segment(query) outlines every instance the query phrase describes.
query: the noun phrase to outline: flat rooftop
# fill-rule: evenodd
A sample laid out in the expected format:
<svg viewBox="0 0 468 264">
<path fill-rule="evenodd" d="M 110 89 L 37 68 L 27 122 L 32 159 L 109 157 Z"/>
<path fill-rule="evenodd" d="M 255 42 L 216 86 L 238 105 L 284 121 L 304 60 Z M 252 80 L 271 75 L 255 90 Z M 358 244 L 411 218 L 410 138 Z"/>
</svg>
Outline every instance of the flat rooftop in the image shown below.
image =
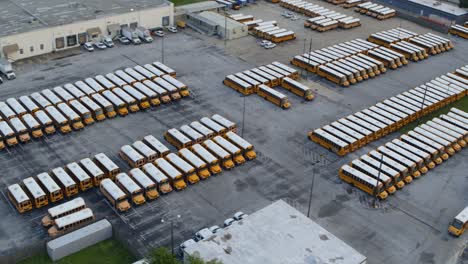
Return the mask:
<svg viewBox="0 0 468 264">
<path fill-rule="evenodd" d="M 460 16 L 468 13 L 467 9 L 461 8 L 456 5 L 451 3 L 432 0 L 408 0 L 411 2 L 425 6 L 435 9 L 440 11 L 458 16 Z"/>
<path fill-rule="evenodd" d="M 225 16 L 211 11 L 205 11 L 199 14 L 199 15 L 221 26 L 222 27 L 224 27 L 225 23 L 228 29 L 243 27 L 246 27 L 245 24 L 236 21 L 230 18 L 226 19 Z"/>
<path fill-rule="evenodd" d="M 26 32 L 41 28 L 57 26 L 74 22 L 88 20 L 111 15 L 130 12 L 132 8 L 134 11 L 161 6 L 169 4 L 166 0 L 101 0 L 97 1 L 93 0 L 68 1 L 56 0 L 2 0 L 0 3 L 0 37 Z"/>
<path fill-rule="evenodd" d="M 221 260 L 225 264 L 264 263 L 324 263 L 347 264 L 365 263 L 367 258 L 294 208 L 280 200 L 254 213 L 243 220 L 239 221 L 208 238 L 190 246 L 184 250 L 189 254 L 198 254 L 207 261 L 215 259 Z"/>
</svg>

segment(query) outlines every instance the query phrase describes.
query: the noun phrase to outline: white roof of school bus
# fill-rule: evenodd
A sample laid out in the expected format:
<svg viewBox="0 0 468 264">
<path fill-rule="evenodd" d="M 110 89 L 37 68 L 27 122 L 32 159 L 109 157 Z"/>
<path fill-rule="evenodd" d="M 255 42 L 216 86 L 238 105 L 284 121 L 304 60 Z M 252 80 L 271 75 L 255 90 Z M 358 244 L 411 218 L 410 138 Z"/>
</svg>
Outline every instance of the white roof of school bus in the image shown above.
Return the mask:
<svg viewBox="0 0 468 264">
<path fill-rule="evenodd" d="M 104 90 L 104 86 L 103 88 L 97 81 L 92 78 L 87 78 L 83 81 L 89 86 L 96 92 L 100 92 Z"/>
<path fill-rule="evenodd" d="M 9 98 L 6 100 L 7 104 L 14 110 L 16 114 L 26 113 L 27 111 L 18 101 L 16 98 Z"/>
<path fill-rule="evenodd" d="M 78 114 L 74 111 L 68 105 L 64 103 L 61 103 L 57 105 L 57 108 L 70 119 L 75 120 L 80 118 Z"/>
<path fill-rule="evenodd" d="M 82 103 L 77 100 L 73 100 L 69 102 L 72 107 L 82 115 L 87 114 L 91 113 L 90 112 Z"/>
<path fill-rule="evenodd" d="M 170 178 L 174 179 L 182 174 L 166 160 L 163 158 L 157 158 L 155 162 L 158 167 L 167 174 Z"/>
<path fill-rule="evenodd" d="M 194 121 L 190 123 L 190 126 L 196 130 L 201 133 L 205 136 L 207 136 L 211 134 L 214 134 L 214 131 L 213 131 L 202 124 L 201 123 L 197 121 Z"/>
<path fill-rule="evenodd" d="M 186 87 L 186 85 L 178 80 L 169 75 L 165 75 L 163 76 L 162 77 L 162 78 L 171 84 L 175 86 L 180 89 L 181 88 Z"/>
<path fill-rule="evenodd" d="M 160 95 L 165 94 L 167 94 L 168 91 L 163 88 L 162 87 L 151 80 L 147 80 L 143 81 L 143 84 L 150 88 L 152 90 Z"/>
<path fill-rule="evenodd" d="M 138 168 L 135 168 L 129 171 L 130 175 L 138 182 L 138 184 L 144 188 L 146 188 L 154 186 L 155 184 L 142 170 Z"/>
<path fill-rule="evenodd" d="M 140 187 L 125 173 L 119 173 L 116 177 L 116 181 L 120 182 L 122 185 L 128 192 L 132 194 L 136 192 L 141 191 L 141 187 Z"/>
<path fill-rule="evenodd" d="M 121 198 L 126 196 L 126 194 L 111 180 L 107 178 L 103 180 L 102 180 L 100 184 L 102 188 L 103 188 L 111 195 L 114 200 L 117 200 Z"/>
<path fill-rule="evenodd" d="M 95 93 L 97 92 L 86 83 L 82 81 L 78 81 L 76 82 L 75 83 L 76 88 L 77 87 L 88 96 Z"/>
<path fill-rule="evenodd" d="M 81 100 L 81 104 L 86 107 L 90 109 L 92 110 L 90 111 L 95 111 L 102 110 L 101 106 L 100 106 L 95 102 L 91 99 L 89 97 L 85 96 L 80 99 Z M 88 110 L 87 108 L 86 110 Z"/>
<path fill-rule="evenodd" d="M 165 153 L 170 151 L 166 146 L 153 136 L 152 135 L 148 135 L 144 137 L 144 140 L 153 148 L 158 152 L 161 153 Z"/>
<path fill-rule="evenodd" d="M 229 120 L 218 114 L 214 114 L 211 118 L 216 122 L 225 127 L 228 128 L 236 125 L 235 123 Z"/>
<path fill-rule="evenodd" d="M 25 201 L 29 200 L 29 198 L 19 184 L 13 184 L 8 187 L 9 192 L 12 194 L 17 203 L 21 203 Z"/>
<path fill-rule="evenodd" d="M 9 118 L 17 115 L 15 113 L 5 102 L 0 102 L 0 112 L 2 112 L 2 114 L 7 118 Z"/>
<path fill-rule="evenodd" d="M 117 86 L 114 84 L 105 77 L 102 75 L 96 75 L 94 79 L 99 83 L 105 87 L 105 89 L 111 89 Z"/>
<path fill-rule="evenodd" d="M 94 94 L 90 97 L 92 97 L 92 99 L 96 101 L 96 102 L 99 106 L 100 107 L 106 108 L 107 107 L 111 107 L 113 106 L 111 102 L 100 94 Z M 84 96 L 83 98 L 85 98 Z"/>
<path fill-rule="evenodd" d="M 239 153 L 240 151 L 240 149 L 224 138 L 220 136 L 217 136 L 213 138 L 214 141 L 219 144 L 219 145 L 230 153 L 233 154 Z"/>
<path fill-rule="evenodd" d="M 140 91 L 129 85 L 124 85 L 122 88 L 123 90 L 133 97 L 140 101 L 146 99 L 146 95 L 142 94 Z"/>
<path fill-rule="evenodd" d="M 136 89 L 145 95 L 149 97 L 157 97 L 158 95 L 155 91 L 151 89 L 144 84 L 140 82 L 137 82 L 133 84 L 134 88 Z"/>
<path fill-rule="evenodd" d="M 204 137 L 203 136 L 203 135 L 198 132 L 189 126 L 187 125 L 183 125 L 180 127 L 180 131 L 182 131 L 182 132 L 193 140 L 197 140 Z"/>
<path fill-rule="evenodd" d="M 117 76 L 127 83 L 130 84 L 137 81 L 137 80 L 125 72 L 121 70 L 117 70 L 116 72 L 115 70 L 115 75 Z"/>
<path fill-rule="evenodd" d="M 115 94 L 112 91 L 108 90 L 107 90 L 102 93 L 102 94 L 105 98 L 106 99 L 113 103 L 113 104 L 118 106 L 123 105 L 126 103 Z"/>
<path fill-rule="evenodd" d="M 29 191 L 33 197 L 35 199 L 36 199 L 40 197 L 45 196 L 45 193 L 35 180 L 31 177 L 29 177 L 23 180 L 24 187 L 25 186 Z"/>
<path fill-rule="evenodd" d="M 78 197 L 74 199 L 66 202 L 62 204 L 52 207 L 48 209 L 48 214 L 53 218 L 64 213 L 74 210 L 81 207 L 85 206 L 85 202 L 83 198 L 79 197 Z"/>
<path fill-rule="evenodd" d="M 123 100 L 128 104 L 131 104 L 136 102 L 136 100 L 126 92 L 120 88 L 116 88 L 112 90 L 117 96 Z"/>
<path fill-rule="evenodd" d="M 202 123 L 209 128 L 219 133 L 226 129 L 227 128 L 225 128 L 217 123 L 211 119 L 207 117 L 202 117 L 200 120 L 201 124 Z"/>
<path fill-rule="evenodd" d="M 24 115 L 23 116 L 22 118 L 24 122 L 30 129 L 41 126 L 40 125 L 39 122 L 30 114 L 29 113 Z"/>
<path fill-rule="evenodd" d="M 27 96 L 20 96 L 19 99 L 24 106 L 31 112 L 38 109 L 40 108 Z"/>
<path fill-rule="evenodd" d="M 202 143 L 206 146 L 206 147 L 215 153 L 220 157 L 222 158 L 229 157 L 230 155 L 230 154 L 216 143 L 210 140 L 207 140 Z"/>
<path fill-rule="evenodd" d="M 188 138 L 178 130 L 176 128 L 172 128 L 167 131 L 167 133 L 168 133 L 172 136 L 180 141 L 180 142 L 185 144 L 186 143 L 190 142 L 192 141 Z"/>
<path fill-rule="evenodd" d="M 142 81 L 146 79 L 147 77 L 144 76 L 138 72 L 134 69 L 130 68 L 125 68 L 124 71 L 129 75 L 138 81 Z"/>
<path fill-rule="evenodd" d="M 39 173 L 41 174 L 37 175 L 37 178 L 47 190 L 50 193 L 52 193 L 61 189 L 48 173 L 44 172 L 45 173 Z"/>
<path fill-rule="evenodd" d="M 86 158 L 81 160 L 80 159 L 80 164 L 85 168 L 87 172 L 92 174 L 93 177 L 96 177 L 104 174 L 104 173 L 90 158 Z"/>
<path fill-rule="evenodd" d="M 89 207 L 84 209 L 76 212 L 66 216 L 56 219 L 55 220 L 55 225 L 59 228 L 69 225 L 94 216 L 92 211 Z"/>
<path fill-rule="evenodd" d="M 78 180 L 83 181 L 91 178 L 90 177 L 76 162 L 75 162 L 73 162 L 66 165 L 67 167 L 74 176 L 78 178 Z"/>
<path fill-rule="evenodd" d="M 187 173 L 195 169 L 192 166 L 177 155 L 173 153 L 169 153 L 166 157 L 166 159 L 167 159 L 178 168 L 184 172 L 185 173 Z"/>
<path fill-rule="evenodd" d="M 35 102 L 41 106 L 42 107 L 46 107 L 52 104 L 43 96 L 37 92 L 30 94 L 30 97 L 35 100 Z"/>
<path fill-rule="evenodd" d="M 202 146 L 199 144 L 194 144 L 192 147 L 193 151 L 201 157 L 204 161 L 209 163 L 217 161 L 217 158 Z"/>
<path fill-rule="evenodd" d="M 98 161 L 110 171 L 114 170 L 119 168 L 114 162 L 103 153 L 98 153 L 100 154 L 96 154 L 95 157 Z"/>
<path fill-rule="evenodd" d="M 51 123 L 52 121 L 48 115 L 42 110 L 39 110 L 34 113 L 36 117 L 42 125 L 46 125 Z"/>
<path fill-rule="evenodd" d="M 226 133 L 226 137 L 227 136 L 229 140 L 233 141 L 235 144 L 239 146 L 243 149 L 248 149 L 253 147 L 252 144 L 251 144 L 241 137 L 235 133 L 231 131 L 230 131 Z"/>
<path fill-rule="evenodd" d="M 149 157 L 153 155 L 157 155 L 156 151 L 155 151 L 149 147 L 144 143 L 141 141 L 135 141 L 132 145 L 134 149 L 135 149 L 144 156 L 148 158 Z"/>
<path fill-rule="evenodd" d="M 3 136 L 7 136 L 11 134 L 15 134 L 15 133 L 8 123 L 5 121 L 0 121 L 0 130 L 3 135 Z"/>
<path fill-rule="evenodd" d="M 179 150 L 179 153 L 190 163 L 194 166 L 198 168 L 200 168 L 206 165 L 206 163 L 200 158 L 195 154 L 188 149 L 184 148 L 183 148 Z"/>
<path fill-rule="evenodd" d="M 456 219 L 462 222 L 462 223 L 466 223 L 468 220 L 468 207 L 467 207 L 459 213 L 455 218 Z"/>
<path fill-rule="evenodd" d="M 59 167 L 52 170 L 52 171 L 55 176 L 65 188 L 68 187 L 72 186 L 76 184 L 75 182 L 70 176 L 62 167 Z"/>
<path fill-rule="evenodd" d="M 15 117 L 16 118 L 12 118 L 9 120 L 11 125 L 13 126 L 14 130 L 16 130 L 16 132 L 22 132 L 27 131 L 27 129 L 25 125 L 23 123 L 19 118 Z"/>
<path fill-rule="evenodd" d="M 134 67 L 135 71 L 136 71 L 141 74 L 145 76 L 146 78 L 151 79 L 155 77 L 156 77 L 156 75 L 140 65 L 138 65 Z"/>
<path fill-rule="evenodd" d="M 167 180 L 168 179 L 166 175 L 153 164 L 152 163 L 148 163 L 144 165 L 143 164 L 143 168 L 147 174 L 157 182 L 160 183 Z"/>
<path fill-rule="evenodd" d="M 136 162 L 142 159 L 144 159 L 144 157 L 135 150 L 132 146 L 128 145 L 123 145 L 120 150 L 129 158 L 134 162 Z"/>
</svg>

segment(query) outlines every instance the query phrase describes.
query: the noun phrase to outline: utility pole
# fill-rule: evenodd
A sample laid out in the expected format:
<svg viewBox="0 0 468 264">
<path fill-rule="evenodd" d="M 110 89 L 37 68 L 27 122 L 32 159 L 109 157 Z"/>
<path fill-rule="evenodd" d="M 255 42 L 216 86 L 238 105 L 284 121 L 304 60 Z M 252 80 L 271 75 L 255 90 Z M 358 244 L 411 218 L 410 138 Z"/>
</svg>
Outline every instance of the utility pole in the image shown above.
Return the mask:
<svg viewBox="0 0 468 264">
<path fill-rule="evenodd" d="M 319 164 L 322 161 L 323 155 L 319 155 L 318 157 L 318 161 L 316 158 L 312 163 L 312 179 L 310 187 L 309 198 L 307 215 L 308 219 L 310 216 L 311 204 L 312 200 L 314 185 L 315 179 L 316 169 L 315 165 Z"/>
<path fill-rule="evenodd" d="M 162 39 L 162 63 L 164 63 L 164 40 L 165 36 L 163 36 Z"/>
<path fill-rule="evenodd" d="M 310 40 L 310 41 L 308 57 L 308 64 L 310 64 L 310 55 L 312 47 L 312 36 Z M 308 79 L 309 72 L 310 71 L 306 70 L 306 79 Z"/>
<path fill-rule="evenodd" d="M 171 219 L 167 221 L 170 221 L 170 228 L 171 244 L 171 252 L 173 256 L 174 254 L 174 231 L 173 233 L 174 225 L 174 220 L 177 220 L 181 218 L 180 214 L 179 216 L 178 214 L 175 219 Z M 161 223 L 165 223 L 166 221 L 167 220 L 161 219 Z"/>
<path fill-rule="evenodd" d="M 248 96 L 244 95 L 243 96 L 243 110 L 242 125 L 242 130 L 241 135 L 242 139 L 244 136 L 245 124 L 245 120 L 246 104 L 246 97 Z"/>
<path fill-rule="evenodd" d="M 226 49 L 227 41 L 227 6 L 225 6 L 224 9 L 225 22 L 224 31 L 225 31 L 224 34 L 224 46 Z"/>
</svg>

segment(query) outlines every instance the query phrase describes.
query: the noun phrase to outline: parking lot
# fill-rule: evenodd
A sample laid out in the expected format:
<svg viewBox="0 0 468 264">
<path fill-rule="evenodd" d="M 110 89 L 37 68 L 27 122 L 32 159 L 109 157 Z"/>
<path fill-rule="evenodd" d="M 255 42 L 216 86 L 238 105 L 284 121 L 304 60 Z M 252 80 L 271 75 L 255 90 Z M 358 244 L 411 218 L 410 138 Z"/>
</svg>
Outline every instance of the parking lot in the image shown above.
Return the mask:
<svg viewBox="0 0 468 264">
<path fill-rule="evenodd" d="M 468 202 L 467 162 L 468 154 L 465 149 L 423 177 L 373 208 L 370 196 L 341 182 L 337 175 L 340 166 L 398 136 L 396 132 L 342 158 L 307 139 L 307 132 L 374 104 L 378 101 L 406 90 L 468 63 L 468 41 L 451 37 L 456 49 L 399 69 L 347 88 L 341 88 L 313 74 L 302 74 L 309 79 L 300 81 L 314 88 L 316 98 L 309 102 L 283 90 L 293 104 L 290 110 L 284 110 L 256 96 L 243 97 L 221 83 L 226 75 L 276 61 L 287 64 L 294 55 L 301 54 L 312 38 L 312 50 L 357 38 L 365 38 L 371 33 L 399 26 L 422 34 L 431 30 L 398 18 L 381 21 L 320 1 L 310 1 L 328 8 L 360 18 L 362 27 L 319 33 L 303 27 L 304 18 L 293 22 L 280 15 L 286 9 L 262 0 L 256 4 L 237 11 L 264 20 L 277 20 L 280 26 L 297 32 L 297 39 L 280 44 L 272 50 L 266 50 L 258 45 L 259 39 L 249 36 L 225 43 L 221 39 L 205 36 L 188 29 L 166 36 L 164 42 L 164 63 L 177 71 L 178 79 L 187 84 L 192 93 L 190 98 L 142 112 L 101 122 L 69 135 L 53 135 L 0 153 L 0 164 L 2 168 L 0 210 L 3 219 L 0 223 L 0 260 L 18 252 L 22 255 L 30 254 L 29 248 L 39 249 L 47 237 L 46 230 L 40 226 L 40 219 L 47 209 L 35 210 L 22 216 L 10 205 L 5 196 L 7 186 L 56 167 L 104 152 L 126 171 L 130 168 L 117 155 L 120 147 L 150 134 L 163 141 L 163 131 L 218 113 L 237 123 L 238 133 L 255 146 L 258 154 L 257 159 L 176 193 L 172 193 L 123 214 L 117 214 L 97 189 L 91 190 L 82 195 L 99 219 L 106 217 L 113 223 L 116 235 L 136 254 L 144 255 L 151 247 L 170 246 L 171 240 L 170 221 L 174 221 L 174 245 L 192 237 L 197 230 L 216 224 L 220 225 L 237 211 L 251 213 L 278 199 L 282 199 L 307 214 L 314 162 L 318 161 L 310 212 L 311 218 L 332 233 L 368 257 L 369 263 L 457 263 L 468 238 L 453 238 L 447 234 L 448 223 Z M 162 59 L 162 39 L 157 37 L 153 43 L 136 46 L 118 46 L 112 49 L 90 53 L 79 49 L 26 60 L 17 64 L 17 79 L 0 85 L 0 100 L 23 95 L 126 67 Z"/>
</svg>

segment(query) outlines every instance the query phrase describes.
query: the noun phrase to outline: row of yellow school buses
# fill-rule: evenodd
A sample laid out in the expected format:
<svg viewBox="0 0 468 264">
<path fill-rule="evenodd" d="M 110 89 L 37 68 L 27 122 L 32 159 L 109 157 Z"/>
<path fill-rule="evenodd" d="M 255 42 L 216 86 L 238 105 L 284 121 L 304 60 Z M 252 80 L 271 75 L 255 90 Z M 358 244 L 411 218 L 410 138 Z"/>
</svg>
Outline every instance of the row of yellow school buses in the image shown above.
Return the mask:
<svg viewBox="0 0 468 264">
<path fill-rule="evenodd" d="M 408 64 L 410 60 L 416 61 L 427 58 L 431 54 L 436 54 L 453 48 L 451 41 L 436 35 L 428 33 L 422 36 L 402 28 L 397 28 L 388 31 L 372 34 L 367 40 L 357 39 L 299 55 L 294 57 L 291 62 L 292 64 L 305 69 L 341 86 L 345 87 L 376 76 L 386 72 L 387 68 L 396 69 Z"/>
<path fill-rule="evenodd" d="M 46 215 L 41 219 L 42 226 L 48 229 L 48 233 L 50 237 L 56 237 L 65 234 L 90 223 L 95 219 L 93 211 L 89 208 L 87 208 L 86 204 L 83 198 L 79 197 L 56 206 L 49 208 Z"/>
<path fill-rule="evenodd" d="M 83 159 L 78 162 L 72 162 L 62 167 L 55 168 L 48 172 L 39 173 L 36 177 L 29 177 L 18 183 L 8 186 L 7 194 L 10 200 L 20 213 L 26 212 L 35 208 L 40 208 L 52 203 L 59 202 L 65 198 L 69 198 L 79 194 L 79 192 L 84 192 L 91 188 L 100 186 L 101 182 L 106 178 L 114 179 L 116 175 L 120 172 L 120 168 L 104 153 L 100 153 L 91 158 L 87 158 Z"/>
<path fill-rule="evenodd" d="M 450 25 L 449 33 L 453 35 L 456 35 L 465 39 L 468 39 L 468 21 L 466 21 L 463 26 L 461 25 L 455 24 L 451 26 Z"/>
<path fill-rule="evenodd" d="M 128 210 L 132 204 L 139 205 L 157 198 L 162 194 L 167 194 L 174 190 L 179 191 L 184 189 L 190 184 L 195 184 L 202 180 L 207 180 L 210 176 L 220 174 L 223 169 L 230 170 L 236 165 L 241 165 L 247 160 L 255 159 L 256 155 L 253 145 L 248 142 L 237 134 L 237 125 L 233 122 L 215 113 L 211 118 L 205 117 L 198 121 L 192 122 L 190 126 L 184 125 L 180 130 L 173 128 L 164 133 L 164 138 L 178 149 L 178 153 L 173 153 L 162 143 L 152 136 L 148 136 L 129 145 L 122 146 L 118 155 L 133 168 L 129 171 L 130 177 L 123 173 L 118 174 L 116 178 L 117 186 L 109 186 L 113 183 L 109 181 L 101 183 L 101 190 L 118 211 L 123 212 Z M 118 190 L 119 186 L 122 190 Z"/>
<path fill-rule="evenodd" d="M 258 67 L 231 75 L 226 76 L 223 82 L 225 85 L 241 93 L 246 96 L 255 93 L 265 99 L 284 109 L 288 109 L 291 105 L 291 104 L 287 96 L 270 87 L 280 86 L 307 100 L 311 100 L 315 97 L 312 93 L 312 89 L 297 81 L 296 81 L 299 77 L 298 71 L 278 62 L 273 62 L 267 65 Z"/>
<path fill-rule="evenodd" d="M 453 44 L 450 40 L 431 33 L 419 34 L 403 28 L 395 28 L 388 30 L 382 31 L 372 34 L 368 38 L 369 41 L 396 51 L 405 55 L 406 58 L 416 62 L 423 59 L 428 58 L 429 55 L 436 55 L 454 48 Z"/>
<path fill-rule="evenodd" d="M 63 168 L 57 168 L 23 180 L 21 184 L 14 184 L 8 187 L 8 197 L 17 210 L 21 213 L 72 197 L 91 188 L 99 186 L 102 193 L 117 210 L 123 212 L 131 208 L 131 204 L 139 205 L 157 198 L 162 194 L 166 194 L 174 190 L 181 190 L 187 187 L 187 183 L 194 184 L 201 179 L 207 179 L 213 174 L 219 174 L 224 169 L 228 170 L 243 163 L 247 160 L 255 159 L 256 155 L 253 145 L 248 142 L 235 133 L 237 125 L 218 115 L 219 119 L 215 114 L 215 119 L 223 121 L 227 126 L 224 133 L 214 137 L 212 141 L 208 139 L 200 143 L 185 144 L 179 150 L 177 154 L 173 153 L 162 143 L 153 136 L 149 135 L 127 147 L 122 147 L 119 155 L 133 167 L 128 173 L 122 173 L 120 168 L 108 157 L 103 152 L 94 156 L 93 160 L 88 158 L 68 164 Z"/>
<path fill-rule="evenodd" d="M 57 130 L 65 134 L 75 130 L 79 130 L 97 121 L 101 121 L 107 118 L 112 118 L 117 115 L 124 116 L 131 112 L 135 112 L 165 103 L 178 100 L 189 95 L 187 86 L 175 78 L 177 72 L 158 61 L 151 64 L 139 65 L 132 68 L 127 68 L 103 75 L 98 75 L 94 77 L 56 87 L 16 98 L 9 98 L 4 102 L 0 102 L 0 150 L 7 146 L 11 147 L 18 144 L 28 142 L 33 138 L 39 138 L 46 134 L 54 134 Z"/>
<path fill-rule="evenodd" d="M 451 156 L 460 151 L 467 145 L 468 137 L 468 113 L 452 107 L 449 113 L 440 116 L 417 127 L 411 131 L 381 146 L 358 159 L 353 160 L 349 165 L 342 166 L 339 171 L 339 176 L 342 180 L 371 195 L 379 197 L 381 199 L 386 199 L 389 194 L 393 194 L 399 189 L 419 178 L 437 165 L 441 164 Z"/>
<path fill-rule="evenodd" d="M 458 69 L 453 72 L 442 75 L 424 84 L 382 101 L 373 106 L 338 120 L 330 124 L 309 132 L 309 138 L 313 141 L 341 156 L 354 151 L 369 143 L 403 127 L 407 124 L 416 120 L 440 108 L 456 101 L 468 94 L 468 69 L 466 66 Z"/>
<path fill-rule="evenodd" d="M 313 29 L 322 32 L 327 31 L 338 28 L 347 29 L 353 28 L 361 25 L 359 18 L 355 18 L 315 4 L 301 0 L 284 0 L 280 1 L 280 6 L 301 13 L 312 18 L 306 20 L 304 27 Z"/>
</svg>

